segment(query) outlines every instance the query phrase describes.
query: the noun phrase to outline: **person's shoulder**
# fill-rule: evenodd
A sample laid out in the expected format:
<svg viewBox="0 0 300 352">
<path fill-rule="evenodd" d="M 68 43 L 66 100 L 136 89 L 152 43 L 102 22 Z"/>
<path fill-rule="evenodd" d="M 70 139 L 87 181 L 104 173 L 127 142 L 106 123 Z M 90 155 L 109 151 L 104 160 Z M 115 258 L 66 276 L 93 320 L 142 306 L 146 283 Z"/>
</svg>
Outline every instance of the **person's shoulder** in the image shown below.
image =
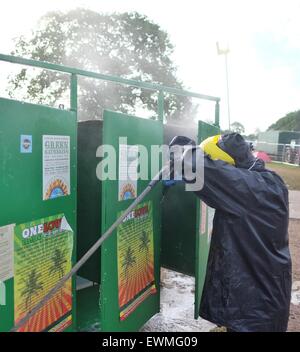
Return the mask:
<svg viewBox="0 0 300 352">
<path fill-rule="evenodd" d="M 279 175 L 274 171 L 269 169 L 265 169 L 261 174 L 262 174 L 262 176 L 270 186 L 277 187 L 275 188 L 280 188 L 284 193 L 288 193 L 288 189 L 286 184 L 280 175 Z"/>
<path fill-rule="evenodd" d="M 266 169 L 262 172 L 264 177 L 269 178 L 284 185 L 285 187 L 285 183 L 281 176 L 279 174 L 272 170 L 265 168 Z"/>
</svg>

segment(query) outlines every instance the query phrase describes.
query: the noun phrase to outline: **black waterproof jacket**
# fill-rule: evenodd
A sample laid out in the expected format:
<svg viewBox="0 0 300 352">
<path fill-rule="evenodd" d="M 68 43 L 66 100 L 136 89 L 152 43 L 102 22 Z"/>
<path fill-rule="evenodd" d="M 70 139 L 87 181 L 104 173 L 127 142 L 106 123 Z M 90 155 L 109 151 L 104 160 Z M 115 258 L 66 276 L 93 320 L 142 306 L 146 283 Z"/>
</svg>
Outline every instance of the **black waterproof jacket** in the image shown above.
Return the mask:
<svg viewBox="0 0 300 352">
<path fill-rule="evenodd" d="M 291 292 L 291 262 L 288 244 L 288 191 L 282 179 L 275 173 L 266 169 L 263 162 L 257 161 L 251 170 L 232 166 L 220 160 L 211 160 L 208 155 L 204 157 L 204 188 L 195 194 L 212 207 L 216 209 L 205 283 L 199 312 L 200 316 L 212 322 L 229 328 L 235 331 L 283 331 L 287 330 Z"/>
</svg>

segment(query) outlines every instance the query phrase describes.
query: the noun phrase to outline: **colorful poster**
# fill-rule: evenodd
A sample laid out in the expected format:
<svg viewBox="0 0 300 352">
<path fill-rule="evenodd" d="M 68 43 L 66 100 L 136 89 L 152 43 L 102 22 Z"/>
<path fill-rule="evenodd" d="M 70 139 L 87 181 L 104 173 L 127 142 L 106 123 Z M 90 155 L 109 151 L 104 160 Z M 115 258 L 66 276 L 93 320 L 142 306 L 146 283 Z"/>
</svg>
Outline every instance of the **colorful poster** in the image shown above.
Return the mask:
<svg viewBox="0 0 300 352">
<path fill-rule="evenodd" d="M 21 135 L 20 148 L 20 152 L 23 153 L 32 153 L 32 135 Z"/>
<path fill-rule="evenodd" d="M 0 281 L 4 282 L 5 281 L 13 277 L 13 273 L 14 269 L 13 270 L 14 263 L 13 258 L 14 260 L 14 239 L 13 241 L 14 227 L 16 225 L 6 225 L 8 226 L 0 227 Z"/>
<path fill-rule="evenodd" d="M 57 283 L 72 268 L 73 233 L 63 214 L 19 225 L 15 227 L 14 283 L 15 319 L 15 323 L 21 320 Z M 48 331 L 71 315 L 72 303 L 72 280 L 70 279 L 19 331 L 28 331 L 33 332 Z M 71 324 L 72 320 L 70 317 L 67 324 Z"/>
<path fill-rule="evenodd" d="M 215 213 L 215 209 L 214 209 L 210 207 L 208 207 L 208 235 L 207 239 L 208 241 L 208 245 L 211 241 L 211 239 L 213 228 L 213 221 Z"/>
<path fill-rule="evenodd" d="M 120 320 L 124 320 L 150 295 L 156 293 L 156 288 L 154 278 L 154 254 L 153 231 L 153 221 L 152 204 L 150 201 L 140 205 L 125 218 L 123 223 L 118 228 L 118 243 L 117 247 L 118 251 L 118 271 L 119 293 Z"/>
<path fill-rule="evenodd" d="M 53 199 L 58 197 L 70 195 L 70 137 L 66 136 L 44 135 L 43 138 L 43 200 Z"/>
<path fill-rule="evenodd" d="M 207 222 L 207 205 L 202 201 L 200 201 L 200 222 L 200 235 L 205 234 L 206 234 Z"/>
<path fill-rule="evenodd" d="M 137 197 L 137 189 L 138 167 L 138 146 L 132 145 L 120 144 L 119 149 L 119 185 L 118 200 L 120 201 L 129 199 L 133 199 Z"/>
<path fill-rule="evenodd" d="M 6 304 L 6 290 L 5 283 L 1 281 L 0 282 L 0 304 L 1 306 L 5 306 Z"/>
</svg>

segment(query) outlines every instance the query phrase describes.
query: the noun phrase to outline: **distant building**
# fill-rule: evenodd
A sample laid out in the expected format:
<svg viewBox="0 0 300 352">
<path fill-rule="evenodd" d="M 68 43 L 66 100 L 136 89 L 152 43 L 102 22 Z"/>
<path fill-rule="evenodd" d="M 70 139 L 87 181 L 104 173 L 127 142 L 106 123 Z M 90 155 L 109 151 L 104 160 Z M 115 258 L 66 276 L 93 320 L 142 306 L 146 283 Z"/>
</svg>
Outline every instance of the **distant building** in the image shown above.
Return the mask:
<svg viewBox="0 0 300 352">
<path fill-rule="evenodd" d="M 269 130 L 271 131 L 261 132 L 258 134 L 258 138 L 256 148 L 257 151 L 263 151 L 270 155 L 274 160 L 285 161 L 285 153 L 286 145 L 290 145 L 292 141 L 296 141 L 298 145 L 300 142 L 300 132 Z"/>
</svg>

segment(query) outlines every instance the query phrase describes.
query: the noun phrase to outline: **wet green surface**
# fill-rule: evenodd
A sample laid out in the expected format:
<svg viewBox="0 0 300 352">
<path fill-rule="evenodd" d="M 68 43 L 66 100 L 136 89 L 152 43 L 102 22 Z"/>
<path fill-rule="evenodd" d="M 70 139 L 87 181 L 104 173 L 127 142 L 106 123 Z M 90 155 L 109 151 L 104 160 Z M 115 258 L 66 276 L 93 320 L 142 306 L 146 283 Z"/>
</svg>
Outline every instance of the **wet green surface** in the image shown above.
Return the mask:
<svg viewBox="0 0 300 352">
<path fill-rule="evenodd" d="M 99 292 L 100 286 L 96 285 L 77 291 L 77 330 L 80 331 L 96 331 L 94 332 L 100 331 L 100 305 L 99 300 L 100 296 Z"/>
<path fill-rule="evenodd" d="M 77 162 L 76 152 L 77 146 L 77 121 L 75 112 L 62 110 L 0 98 L 0 227 L 10 224 L 22 224 L 63 213 L 68 223 L 74 232 L 74 246 L 76 239 Z M 43 135 L 64 136 L 70 137 L 70 195 L 44 201 L 43 198 Z M 14 278 L 10 278 L 5 281 L 6 293 L 6 304 L 0 306 L 0 332 L 5 332 L 11 330 L 15 321 Z M 32 142 L 32 151 L 26 153 L 22 152 L 21 135 L 31 136 Z M 75 307 L 75 284 L 73 280 L 73 323 L 76 324 Z M 74 263 L 76 259 L 74 250 L 72 261 Z"/>
</svg>

